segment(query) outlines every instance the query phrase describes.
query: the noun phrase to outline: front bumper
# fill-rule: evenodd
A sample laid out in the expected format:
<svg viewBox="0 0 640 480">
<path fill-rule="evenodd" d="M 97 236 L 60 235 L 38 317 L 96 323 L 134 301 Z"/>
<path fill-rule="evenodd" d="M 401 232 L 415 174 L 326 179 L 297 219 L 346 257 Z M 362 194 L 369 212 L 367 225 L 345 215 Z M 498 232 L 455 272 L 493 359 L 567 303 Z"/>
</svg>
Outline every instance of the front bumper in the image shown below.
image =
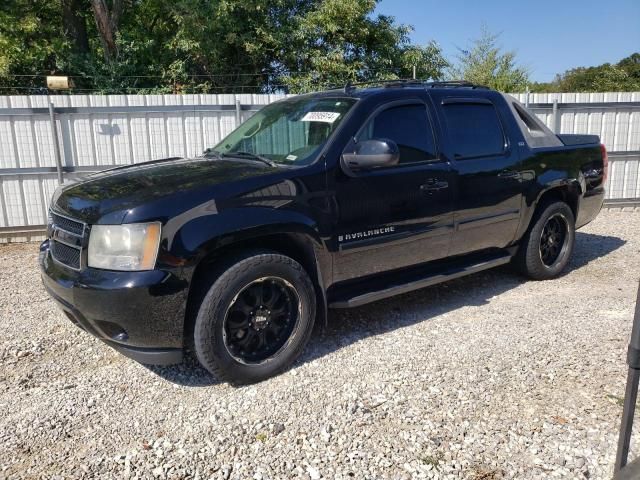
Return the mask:
<svg viewBox="0 0 640 480">
<path fill-rule="evenodd" d="M 184 320 L 187 292 L 187 282 L 166 271 L 158 270 L 139 272 L 118 272 L 87 268 L 81 271 L 74 271 L 54 261 L 49 250 L 49 241 L 44 241 L 40 248 L 39 261 L 44 287 L 70 320 L 79 327 L 102 340 L 126 356 L 142 363 L 164 365 L 182 362 Z"/>
</svg>

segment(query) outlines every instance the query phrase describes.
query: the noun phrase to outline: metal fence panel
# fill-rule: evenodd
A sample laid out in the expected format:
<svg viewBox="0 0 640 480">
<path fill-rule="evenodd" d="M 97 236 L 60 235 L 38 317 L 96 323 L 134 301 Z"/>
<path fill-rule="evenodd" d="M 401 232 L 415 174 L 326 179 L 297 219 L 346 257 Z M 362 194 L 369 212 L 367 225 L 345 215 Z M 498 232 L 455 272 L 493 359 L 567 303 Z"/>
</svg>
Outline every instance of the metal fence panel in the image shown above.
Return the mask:
<svg viewBox="0 0 640 480">
<path fill-rule="evenodd" d="M 264 105 L 284 97 L 284 95 L 242 94 L 191 94 L 187 95 L 105 95 L 0 96 L 0 239 L 10 230 L 30 231 L 45 224 L 49 200 L 57 183 L 54 137 L 48 110 L 49 101 L 56 106 L 56 126 L 65 178 L 70 178 L 113 166 L 134 163 L 171 156 L 193 156 L 215 144 Z M 610 171 L 607 196 L 611 199 L 640 199 L 640 92 L 609 92 L 611 93 L 514 94 L 551 128 L 557 127 L 560 133 L 584 133 L 599 135 L 610 152 Z M 290 129 L 273 134 L 295 143 L 304 132 Z M 276 138 L 259 138 L 259 142 L 272 142 Z"/>
</svg>

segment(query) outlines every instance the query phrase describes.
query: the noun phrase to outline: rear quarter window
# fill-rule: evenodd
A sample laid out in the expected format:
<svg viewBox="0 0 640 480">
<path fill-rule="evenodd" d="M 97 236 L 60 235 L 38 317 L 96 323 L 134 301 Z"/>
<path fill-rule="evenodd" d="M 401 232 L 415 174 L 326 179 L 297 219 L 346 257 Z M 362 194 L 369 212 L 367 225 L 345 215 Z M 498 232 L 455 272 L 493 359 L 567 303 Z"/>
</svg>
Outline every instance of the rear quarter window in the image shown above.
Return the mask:
<svg viewBox="0 0 640 480">
<path fill-rule="evenodd" d="M 479 157 L 503 154 L 505 150 L 505 136 L 496 110 L 492 103 L 446 103 L 442 106 L 454 157 L 458 159 Z"/>
</svg>

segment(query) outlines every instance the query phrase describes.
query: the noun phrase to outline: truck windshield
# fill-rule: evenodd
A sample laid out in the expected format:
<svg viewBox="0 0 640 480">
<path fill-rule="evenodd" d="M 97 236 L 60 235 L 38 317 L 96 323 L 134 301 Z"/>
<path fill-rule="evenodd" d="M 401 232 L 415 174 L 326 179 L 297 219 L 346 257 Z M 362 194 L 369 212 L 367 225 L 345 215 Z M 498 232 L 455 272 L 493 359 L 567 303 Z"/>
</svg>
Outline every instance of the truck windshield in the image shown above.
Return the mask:
<svg viewBox="0 0 640 480">
<path fill-rule="evenodd" d="M 331 134 L 338 126 L 356 100 L 352 98 L 311 98 L 302 96 L 280 101 L 266 106 L 241 125 L 208 152 L 224 156 L 232 156 L 236 153 L 239 157 L 246 158 L 258 156 L 278 164 L 305 165 L 313 162 Z"/>
</svg>

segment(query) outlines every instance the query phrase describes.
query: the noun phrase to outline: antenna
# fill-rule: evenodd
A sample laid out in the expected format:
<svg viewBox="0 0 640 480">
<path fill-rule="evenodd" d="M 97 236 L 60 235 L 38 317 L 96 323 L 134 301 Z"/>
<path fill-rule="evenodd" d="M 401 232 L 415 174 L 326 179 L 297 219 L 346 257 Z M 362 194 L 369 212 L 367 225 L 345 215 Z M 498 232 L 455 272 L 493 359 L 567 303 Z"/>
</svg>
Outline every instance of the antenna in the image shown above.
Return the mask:
<svg viewBox="0 0 640 480">
<path fill-rule="evenodd" d="M 344 92 L 345 94 L 349 94 L 353 92 L 355 89 L 354 85 L 350 82 L 352 81 L 347 81 L 347 82 L 344 87 Z"/>
</svg>

